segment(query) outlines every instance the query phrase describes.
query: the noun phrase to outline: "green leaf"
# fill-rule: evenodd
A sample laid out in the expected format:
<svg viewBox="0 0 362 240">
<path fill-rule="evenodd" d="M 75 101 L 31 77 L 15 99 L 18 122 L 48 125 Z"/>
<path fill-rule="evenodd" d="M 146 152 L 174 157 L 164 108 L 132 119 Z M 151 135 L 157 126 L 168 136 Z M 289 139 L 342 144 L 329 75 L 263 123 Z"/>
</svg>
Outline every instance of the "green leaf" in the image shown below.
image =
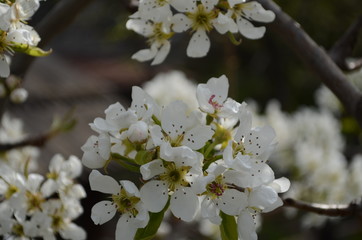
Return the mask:
<svg viewBox="0 0 362 240">
<path fill-rule="evenodd" d="M 135 159 L 136 164 L 141 165 L 145 164 L 149 162 L 153 159 L 154 152 L 149 151 L 145 150 L 141 150 L 137 152 Z"/>
<path fill-rule="evenodd" d="M 168 201 L 165 206 L 163 210 L 157 213 L 149 213 L 150 215 L 150 219 L 148 225 L 144 228 L 142 228 L 138 229 L 134 238 L 134 240 L 150 240 L 154 239 L 155 236 L 159 227 L 161 224 L 164 217 L 164 215 L 169 206 L 170 201 Z"/>
<path fill-rule="evenodd" d="M 242 43 L 242 39 L 236 40 L 236 39 L 233 33 L 229 32 L 228 31 L 228 36 L 230 41 L 235 45 L 237 46 L 241 44 Z"/>
<path fill-rule="evenodd" d="M 220 227 L 220 231 L 222 240 L 238 240 L 237 223 L 236 225 L 235 217 L 226 214 L 221 211 L 220 212 L 220 216 L 222 219 L 222 221 Z"/>
<path fill-rule="evenodd" d="M 52 52 L 51 48 L 49 51 L 45 51 L 35 46 L 31 46 L 27 44 L 18 43 L 14 42 L 11 42 L 11 47 L 14 51 L 24 53 L 30 55 L 30 56 L 39 57 L 47 56 L 52 53 Z"/>
</svg>

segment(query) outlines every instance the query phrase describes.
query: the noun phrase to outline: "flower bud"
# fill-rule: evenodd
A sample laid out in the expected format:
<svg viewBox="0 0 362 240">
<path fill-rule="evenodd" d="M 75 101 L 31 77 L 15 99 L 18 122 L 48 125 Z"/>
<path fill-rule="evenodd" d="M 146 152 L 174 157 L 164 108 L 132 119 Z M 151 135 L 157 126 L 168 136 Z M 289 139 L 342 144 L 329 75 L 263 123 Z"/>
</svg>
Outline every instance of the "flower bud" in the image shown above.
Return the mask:
<svg viewBox="0 0 362 240">
<path fill-rule="evenodd" d="M 10 97 L 11 101 L 15 103 L 21 103 L 25 102 L 28 96 L 28 91 L 23 88 L 19 88 L 15 89 L 15 90 L 11 92 Z"/>
<path fill-rule="evenodd" d="M 138 121 L 130 126 L 127 132 L 128 139 L 132 142 L 137 142 L 141 143 L 146 141 L 148 137 L 148 126 L 145 122 L 141 121 Z"/>
</svg>

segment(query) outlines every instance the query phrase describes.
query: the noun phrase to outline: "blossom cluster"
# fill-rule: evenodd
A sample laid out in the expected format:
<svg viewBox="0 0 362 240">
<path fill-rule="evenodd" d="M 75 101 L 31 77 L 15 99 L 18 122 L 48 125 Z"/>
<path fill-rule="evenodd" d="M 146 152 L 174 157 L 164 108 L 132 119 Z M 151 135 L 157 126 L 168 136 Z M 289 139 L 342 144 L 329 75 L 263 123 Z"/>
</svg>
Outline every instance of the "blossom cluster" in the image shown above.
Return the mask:
<svg viewBox="0 0 362 240">
<path fill-rule="evenodd" d="M 281 172 L 289 172 L 289 176 L 293 183 L 291 188 L 285 196 L 304 201 L 325 204 L 348 204 L 354 201 L 360 201 L 362 194 L 362 178 L 359 172 L 362 168 L 362 156 L 359 154 L 353 156 L 349 162 L 344 154 L 345 148 L 345 140 L 341 132 L 341 128 L 338 118 L 332 113 L 338 109 L 338 105 L 331 104 L 327 104 L 329 106 L 337 106 L 328 111 L 326 106 L 321 109 L 304 108 L 292 114 L 288 114 L 281 111 L 279 103 L 273 102 L 268 104 L 265 116 L 261 117 L 263 122 L 272 125 L 278 134 L 278 148 L 270 158 L 279 160 L 273 161 Z M 329 217 L 313 214 L 304 214 L 302 221 L 303 225 L 307 227 L 312 226 L 321 226 Z M 328 96 L 328 99 L 334 100 Z M 323 100 L 326 103 L 329 101 Z"/>
<path fill-rule="evenodd" d="M 1 153 L 0 162 L 0 237 L 4 239 L 32 239 L 37 238 L 50 239 L 57 239 L 59 235 L 64 239 L 68 239 L 77 240 L 86 239 L 86 234 L 84 230 L 72 222 L 84 211 L 79 201 L 86 196 L 85 189 L 73 179 L 80 176 L 82 169 L 81 161 L 77 157 L 73 156 L 66 159 L 58 153 L 51 159 L 48 172 L 44 176 L 35 172 L 38 168 L 37 158 L 39 154 L 39 149 L 32 147 L 23 147 Z M 22 122 L 17 119 L 12 119 L 8 115 L 4 115 L 0 132 L 0 139 L 3 144 L 7 143 L 9 144 L 18 142 L 24 139 L 25 135 L 22 130 Z"/>
<path fill-rule="evenodd" d="M 187 31 L 191 31 L 192 35 L 187 48 L 187 56 L 196 58 L 206 56 L 211 45 L 208 33 L 214 29 L 220 34 L 224 34 L 228 33 L 232 41 L 237 42 L 233 34 L 240 34 L 249 39 L 257 39 L 263 37 L 266 30 L 264 26 L 255 27 L 252 23 L 252 21 L 267 23 L 274 20 L 275 15 L 272 11 L 266 10 L 258 3 L 254 1 L 238 0 L 139 0 L 138 11 L 132 15 L 127 22 L 126 27 L 147 38 L 149 48 L 140 50 L 133 55 L 132 58 L 142 62 L 152 60 L 152 65 L 158 64 L 162 63 L 170 51 L 171 45 L 170 40 L 175 33 L 181 33 Z"/>
<path fill-rule="evenodd" d="M 95 224 L 102 224 L 114 217 L 117 211 L 120 215 L 116 230 L 116 239 L 133 239 L 142 234 L 141 228 L 153 229 L 156 223 L 150 220 L 151 216 L 162 216 L 168 208 L 175 217 L 187 222 L 192 221 L 197 213 L 214 224 L 221 225 L 220 229 L 228 229 L 226 234 L 231 234 L 230 222 L 235 222 L 235 233 L 242 239 L 256 239 L 255 224 L 255 217 L 261 213 L 272 211 L 283 204 L 277 193 L 288 191 L 290 183 L 286 178 L 275 179 L 274 173 L 267 161 L 275 146 L 275 132 L 270 126 L 252 127 L 252 116 L 245 103 L 239 103 L 227 96 L 229 87 L 227 79 L 224 75 L 218 78 L 212 78 L 205 84 L 198 84 L 196 94 L 199 108 L 191 112 L 183 101 L 175 101 L 161 107 L 148 94 L 138 87 L 132 87 L 132 104 L 127 110 L 119 103 L 112 104 L 105 111 L 105 118 L 97 118 L 89 125 L 98 134 L 90 136 L 82 148 L 84 152 L 82 159 L 83 164 L 91 169 L 106 168 L 113 160 L 127 169 L 140 173 L 142 177 L 142 185 L 139 190 L 135 184 L 127 179 L 117 182 L 114 178 L 93 169 L 88 179 L 92 190 L 109 194 L 110 198 L 94 205 L 91 217 Z"/>
<path fill-rule="evenodd" d="M 0 78 L 7 78 L 10 74 L 10 70 L 9 66 L 10 62 L 10 56 L 15 52 L 22 52 L 34 56 L 43 56 L 49 54 L 49 52 L 45 52 L 36 47 L 40 41 L 40 37 L 34 29 L 25 22 L 30 19 L 39 8 L 41 0 L 0 0 Z"/>
</svg>

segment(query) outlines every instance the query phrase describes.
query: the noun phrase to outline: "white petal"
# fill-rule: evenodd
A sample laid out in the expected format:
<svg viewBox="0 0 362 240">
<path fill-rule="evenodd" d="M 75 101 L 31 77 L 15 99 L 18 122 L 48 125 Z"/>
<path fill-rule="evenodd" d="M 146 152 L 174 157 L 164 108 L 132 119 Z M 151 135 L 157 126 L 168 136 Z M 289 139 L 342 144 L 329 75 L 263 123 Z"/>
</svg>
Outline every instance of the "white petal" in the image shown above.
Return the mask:
<svg viewBox="0 0 362 240">
<path fill-rule="evenodd" d="M 241 34 L 247 38 L 252 39 L 258 39 L 264 36 L 266 29 L 264 26 L 258 27 L 253 26 L 248 20 L 246 20 L 240 16 L 238 17 L 237 18 L 237 22 L 238 28 Z"/>
<path fill-rule="evenodd" d="M 184 133 L 188 127 L 187 125 L 188 125 L 187 117 L 186 113 L 188 109 L 186 104 L 184 102 L 180 101 L 177 101 L 173 102 L 165 108 L 162 114 L 161 120 L 162 128 L 166 133 L 169 136 L 174 140 L 180 135 Z"/>
<path fill-rule="evenodd" d="M 157 159 L 143 165 L 140 167 L 140 171 L 142 175 L 143 180 L 148 180 L 154 177 L 155 176 L 165 172 L 165 169 L 163 165 L 162 160 L 158 159 Z"/>
<path fill-rule="evenodd" d="M 158 125 L 157 125 L 150 127 L 150 134 L 154 144 L 157 146 L 160 146 L 163 142 L 164 144 L 164 137 L 162 132 L 162 128 Z"/>
<path fill-rule="evenodd" d="M 98 191 L 104 193 L 112 194 L 116 194 L 120 192 L 120 187 L 116 180 L 111 177 L 106 175 L 102 175 L 99 171 L 93 169 L 89 176 L 89 180 L 90 186 L 92 191 Z"/>
<path fill-rule="evenodd" d="M 131 58 L 137 60 L 141 62 L 148 61 L 154 58 L 155 58 L 156 55 L 158 50 L 157 48 L 152 48 L 148 49 L 144 49 L 140 50 L 134 54 L 133 54 Z"/>
<path fill-rule="evenodd" d="M 272 143 L 276 135 L 274 129 L 269 126 L 265 126 L 260 128 L 260 127 L 252 129 L 249 134 L 246 135 L 244 142 L 244 146 L 247 153 L 252 153 L 256 158 L 260 157 L 263 153 L 269 149 L 269 147 Z"/>
<path fill-rule="evenodd" d="M 121 180 L 120 183 L 121 185 L 128 194 L 128 196 L 133 196 L 140 197 L 140 194 L 138 189 L 136 185 L 132 182 L 128 180 Z"/>
<path fill-rule="evenodd" d="M 184 187 L 186 188 L 181 188 L 175 189 L 175 193 L 171 196 L 170 207 L 170 208 L 175 217 L 177 217 L 184 221 L 189 222 L 193 220 L 199 208 L 199 200 L 196 194 L 188 187 Z"/>
<path fill-rule="evenodd" d="M 189 29 L 192 23 L 191 21 L 188 17 L 183 14 L 179 13 L 180 14 L 175 14 L 172 19 L 172 23 L 173 23 L 172 27 L 173 31 L 178 32 L 176 33 L 183 32 Z"/>
<path fill-rule="evenodd" d="M 269 207 L 270 206 L 274 205 L 275 202 L 278 201 L 278 196 L 275 190 L 271 187 L 263 185 L 259 187 L 254 189 L 250 192 L 249 199 L 249 206 L 256 207 L 262 210 Z"/>
<path fill-rule="evenodd" d="M 210 48 L 210 40 L 206 33 L 207 32 L 203 29 L 198 29 L 192 36 L 188 45 L 187 50 L 187 56 L 197 58 L 206 56 Z"/>
<path fill-rule="evenodd" d="M 201 0 L 201 2 L 204 6 L 206 10 L 211 11 L 218 2 L 218 0 Z"/>
<path fill-rule="evenodd" d="M 208 140 L 210 140 L 214 133 L 214 132 L 211 128 L 211 126 L 198 126 L 186 132 L 184 136 L 184 140 L 183 140 L 182 144 L 189 147 L 194 150 L 197 150 L 203 147 Z"/>
<path fill-rule="evenodd" d="M 145 206 L 145 208 L 151 212 L 160 212 L 164 207 L 165 206 L 168 199 L 168 188 L 167 184 L 163 181 L 159 181 L 153 180 L 149 182 L 148 182 L 141 187 L 140 192 L 141 199 Z"/>
<path fill-rule="evenodd" d="M 82 158 L 82 164 L 87 167 L 92 169 L 103 168 L 107 160 L 102 158 L 97 154 L 94 152 L 93 152 L 87 151 L 89 152 L 84 152 Z"/>
<path fill-rule="evenodd" d="M 7 77 L 11 74 L 10 73 L 9 63 L 8 63 L 4 54 L 0 54 L 0 77 L 6 78 Z"/>
<path fill-rule="evenodd" d="M 160 157 L 166 161 L 173 162 L 174 162 L 177 167 L 184 166 L 193 166 L 197 167 L 200 163 L 200 157 L 202 157 L 202 154 L 198 154 L 192 150 L 188 147 L 184 146 L 176 147 L 171 147 L 170 143 L 166 143 L 162 145 L 161 144 L 160 153 Z"/>
<path fill-rule="evenodd" d="M 40 185 L 44 179 L 45 178 L 41 175 L 37 174 L 29 174 L 28 178 L 27 179 L 27 189 L 32 192 L 37 192 L 40 186 Z"/>
<path fill-rule="evenodd" d="M 149 24 L 147 24 L 144 20 L 136 19 L 129 19 L 126 24 L 126 27 L 127 29 L 135 31 L 137 33 L 146 37 L 150 36 L 150 33 L 151 35 L 153 31 L 153 27 Z"/>
<path fill-rule="evenodd" d="M 60 230 L 60 235 L 65 239 L 77 240 L 81 240 L 86 239 L 87 235 L 84 229 L 73 223 L 70 223 L 66 225 L 66 227 Z"/>
<path fill-rule="evenodd" d="M 251 112 L 246 109 L 245 105 L 239 108 L 239 110 L 238 115 L 240 123 L 236 133 L 234 137 L 235 141 L 238 142 L 242 141 L 247 135 L 250 131 L 252 126 L 252 117 Z"/>
<path fill-rule="evenodd" d="M 283 177 L 275 180 L 271 183 L 268 185 L 270 186 L 278 193 L 282 193 L 288 191 L 288 188 L 289 190 L 291 184 L 288 178 Z"/>
<path fill-rule="evenodd" d="M 220 209 L 222 211 L 227 214 L 232 216 L 237 215 L 241 212 L 240 211 L 246 207 L 248 203 L 246 194 L 237 190 L 233 189 L 226 189 L 222 196 L 217 199 L 216 200 L 217 205 Z"/>
<path fill-rule="evenodd" d="M 181 0 L 183 1 L 177 0 L 171 0 L 170 2 L 171 6 L 175 8 L 178 12 L 193 12 L 196 8 L 196 0 Z"/>
<path fill-rule="evenodd" d="M 46 197 L 50 196 L 51 195 L 58 190 L 58 186 L 57 181 L 56 183 L 53 179 L 49 179 L 47 180 L 42 184 L 41 189 L 41 193 Z"/>
<path fill-rule="evenodd" d="M 245 210 L 241 212 L 241 213 L 238 217 L 237 221 L 238 231 L 239 238 L 243 240 L 257 240 L 257 238 L 255 222 L 251 215 L 248 211 Z"/>
<path fill-rule="evenodd" d="M 115 213 L 117 212 L 117 208 L 115 204 L 114 204 L 110 201 L 103 201 L 99 202 L 92 207 L 91 214 L 91 218 L 96 225 L 100 225 L 106 222 L 107 222 L 114 217 Z"/>
<path fill-rule="evenodd" d="M 242 10 L 244 15 L 248 18 L 255 21 L 264 22 L 271 22 L 275 19 L 275 15 L 272 11 L 268 10 L 265 10 L 260 3 L 254 1 L 243 4 L 245 6 Z"/>
<path fill-rule="evenodd" d="M 215 224 L 220 225 L 222 220 L 220 216 L 219 215 L 219 208 L 217 208 L 215 204 L 209 197 L 205 197 L 201 204 L 201 214 L 203 218 L 208 218 L 211 222 Z"/>
<path fill-rule="evenodd" d="M 171 46 L 170 42 L 166 40 L 167 41 L 164 41 L 162 45 L 159 49 L 151 64 L 152 65 L 156 65 L 162 63 L 165 59 L 169 53 L 170 51 Z"/>
<path fill-rule="evenodd" d="M 62 170 L 66 172 L 68 177 L 73 178 L 79 177 L 81 175 L 82 171 L 82 166 L 81 162 L 77 156 L 71 155 L 67 161 L 63 164 L 62 169 Z"/>
<path fill-rule="evenodd" d="M 120 218 L 117 223 L 115 235 L 115 239 L 118 240 L 133 240 L 137 230 L 139 228 L 132 220 L 128 214 L 123 214 Z"/>
</svg>

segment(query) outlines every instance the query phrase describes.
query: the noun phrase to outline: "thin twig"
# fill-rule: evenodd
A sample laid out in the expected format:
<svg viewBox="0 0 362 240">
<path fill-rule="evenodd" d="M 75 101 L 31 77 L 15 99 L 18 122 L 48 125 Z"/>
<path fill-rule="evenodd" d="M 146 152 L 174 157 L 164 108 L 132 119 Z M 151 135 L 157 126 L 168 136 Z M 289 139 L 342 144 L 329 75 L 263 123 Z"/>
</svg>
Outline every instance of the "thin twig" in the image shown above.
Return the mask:
<svg viewBox="0 0 362 240">
<path fill-rule="evenodd" d="M 358 204 L 353 202 L 349 204 L 335 205 L 311 203 L 308 203 L 301 201 L 289 198 L 283 200 L 284 204 L 283 207 L 291 207 L 305 211 L 310 212 L 311 212 L 323 215 L 336 217 L 351 216 L 357 214 L 362 214 L 362 203 Z"/>
<path fill-rule="evenodd" d="M 71 24 L 81 11 L 93 1 L 91 0 L 62 0 L 57 4 L 35 28 L 41 38 L 41 41 L 38 45 L 38 47 L 42 48 L 48 44 L 53 38 Z M 27 71 L 34 59 L 35 58 L 24 54 L 17 54 L 14 58 L 11 65 L 11 73 L 21 77 L 25 75 Z"/>
<path fill-rule="evenodd" d="M 0 153 L 3 152 L 5 152 L 14 149 L 29 146 L 43 147 L 46 143 L 54 134 L 48 133 L 45 134 L 37 137 L 34 137 L 23 140 L 19 142 L 13 143 L 0 143 Z"/>
<path fill-rule="evenodd" d="M 360 16 L 347 30 L 341 37 L 334 45 L 329 52 L 329 54 L 331 57 L 340 68 L 345 71 L 350 71 L 355 70 L 362 66 L 362 62 L 361 58 L 358 59 L 352 62 L 347 62 L 347 58 L 352 56 L 352 52 L 355 46 L 360 32 L 362 28 L 362 16 Z"/>
<path fill-rule="evenodd" d="M 313 41 L 307 33 L 301 28 L 297 22 L 293 20 L 290 16 L 283 12 L 279 6 L 270 0 L 256 0 L 259 2 L 267 9 L 272 10 L 276 15 L 275 21 L 269 25 L 271 30 L 277 33 L 296 53 L 300 58 L 321 80 L 339 99 L 345 107 L 347 111 L 355 117 L 361 127 L 362 127 L 362 95 L 346 78 L 344 74 L 327 53 Z"/>
</svg>

